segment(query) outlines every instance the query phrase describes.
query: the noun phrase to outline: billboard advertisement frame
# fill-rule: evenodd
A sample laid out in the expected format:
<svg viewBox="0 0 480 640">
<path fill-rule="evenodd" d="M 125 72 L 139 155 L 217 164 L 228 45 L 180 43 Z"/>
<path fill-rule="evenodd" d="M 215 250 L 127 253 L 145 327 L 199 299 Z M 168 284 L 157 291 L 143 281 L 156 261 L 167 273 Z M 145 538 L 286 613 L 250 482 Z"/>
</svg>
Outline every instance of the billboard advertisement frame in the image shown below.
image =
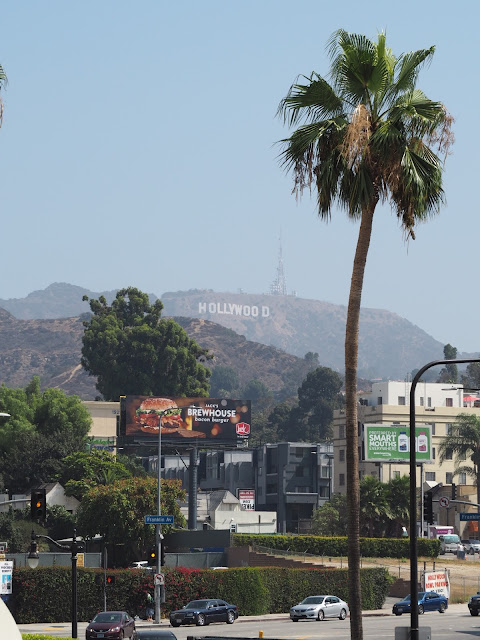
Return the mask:
<svg viewBox="0 0 480 640">
<path fill-rule="evenodd" d="M 251 432 L 251 401 L 225 398 L 217 398 L 161 396 L 147 396 L 132 395 L 122 398 L 124 409 L 121 413 L 120 430 L 119 435 L 127 439 L 147 444 L 157 442 L 159 437 L 158 428 L 161 420 L 162 426 L 161 438 L 162 444 L 180 446 L 191 444 L 206 446 L 228 445 L 235 446 L 246 446 Z"/>
<path fill-rule="evenodd" d="M 364 451 L 365 461 L 372 462 L 385 462 L 410 463 L 410 452 L 409 448 L 410 438 L 410 426 L 400 424 L 364 424 Z M 415 426 L 416 460 L 420 463 L 432 463 L 432 432 L 430 424 Z"/>
</svg>

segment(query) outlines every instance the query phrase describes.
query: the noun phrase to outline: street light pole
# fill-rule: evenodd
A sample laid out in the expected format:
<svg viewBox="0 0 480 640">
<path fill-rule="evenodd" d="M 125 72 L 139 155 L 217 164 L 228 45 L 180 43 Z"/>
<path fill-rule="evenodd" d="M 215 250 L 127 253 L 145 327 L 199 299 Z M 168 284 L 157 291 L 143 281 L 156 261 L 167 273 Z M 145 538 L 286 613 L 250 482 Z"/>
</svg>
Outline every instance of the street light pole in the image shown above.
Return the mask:
<svg viewBox="0 0 480 640">
<path fill-rule="evenodd" d="M 157 515 L 161 516 L 161 438 L 162 420 L 165 410 L 159 414 L 158 456 L 158 478 L 157 501 Z M 160 624 L 161 614 L 161 588 L 155 579 L 154 590 L 154 611 L 155 615 L 154 620 L 154 624 Z M 156 526 L 156 570 L 158 574 L 160 572 L 161 562 L 162 540 L 161 525 L 159 522 Z"/>
<path fill-rule="evenodd" d="M 410 446 L 410 502 L 409 506 L 410 526 L 410 595 L 411 609 L 410 640 L 419 640 L 418 605 L 418 555 L 417 540 L 418 536 L 417 527 L 416 464 L 415 421 L 415 394 L 416 386 L 424 372 L 436 365 L 461 364 L 466 363 L 480 362 L 480 358 L 468 359 L 437 360 L 424 365 L 416 374 L 412 380 L 410 392 L 410 436 L 409 440 Z"/>
<path fill-rule="evenodd" d="M 78 638 L 78 634 L 77 613 L 78 609 L 77 602 L 77 553 L 82 547 L 82 543 L 77 542 L 76 535 L 76 531 L 74 528 L 71 545 L 65 545 L 58 542 L 46 535 L 37 534 L 32 529 L 30 550 L 27 559 L 29 565 L 33 570 L 38 566 L 39 560 L 37 538 L 42 538 L 48 540 L 60 549 L 71 551 L 72 585 L 72 598 L 71 602 L 72 612 L 72 638 Z"/>
</svg>

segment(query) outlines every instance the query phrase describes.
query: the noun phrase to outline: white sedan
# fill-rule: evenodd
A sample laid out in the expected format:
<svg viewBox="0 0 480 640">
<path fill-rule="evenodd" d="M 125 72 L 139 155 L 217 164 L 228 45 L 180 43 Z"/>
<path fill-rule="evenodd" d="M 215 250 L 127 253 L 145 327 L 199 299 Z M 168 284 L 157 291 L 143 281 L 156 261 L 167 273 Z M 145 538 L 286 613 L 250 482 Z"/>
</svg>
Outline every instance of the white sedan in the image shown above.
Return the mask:
<svg viewBox="0 0 480 640">
<path fill-rule="evenodd" d="M 291 608 L 290 613 L 290 617 L 292 621 L 296 622 L 301 619 L 311 619 L 320 621 L 328 617 L 334 617 L 344 621 L 349 612 L 348 604 L 336 596 L 330 595 L 317 595 L 307 597 L 299 604 Z"/>
</svg>

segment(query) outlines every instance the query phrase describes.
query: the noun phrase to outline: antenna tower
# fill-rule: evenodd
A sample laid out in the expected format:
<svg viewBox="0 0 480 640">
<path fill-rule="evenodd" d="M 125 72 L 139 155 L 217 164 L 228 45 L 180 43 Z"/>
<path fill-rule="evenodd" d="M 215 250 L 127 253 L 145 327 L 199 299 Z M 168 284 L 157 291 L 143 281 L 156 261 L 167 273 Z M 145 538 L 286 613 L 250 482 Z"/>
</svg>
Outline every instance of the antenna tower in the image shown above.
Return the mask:
<svg viewBox="0 0 480 640">
<path fill-rule="evenodd" d="M 279 240 L 279 246 L 278 263 L 276 271 L 276 276 L 273 282 L 270 287 L 270 293 L 273 295 L 287 296 L 287 291 L 286 282 L 284 268 L 282 250 L 281 237 Z"/>
</svg>

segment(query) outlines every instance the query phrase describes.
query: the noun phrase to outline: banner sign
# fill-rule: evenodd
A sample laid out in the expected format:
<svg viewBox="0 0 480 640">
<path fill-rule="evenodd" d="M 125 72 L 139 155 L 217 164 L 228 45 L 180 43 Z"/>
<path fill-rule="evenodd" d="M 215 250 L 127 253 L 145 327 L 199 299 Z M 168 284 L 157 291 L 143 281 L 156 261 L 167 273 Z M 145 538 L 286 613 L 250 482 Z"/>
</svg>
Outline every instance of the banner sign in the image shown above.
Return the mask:
<svg viewBox="0 0 480 640">
<path fill-rule="evenodd" d="M 450 596 L 450 588 L 449 575 L 448 570 L 445 570 L 433 572 L 424 572 L 423 575 L 424 591 L 433 591 L 439 594 L 443 595 L 447 598 L 451 597 Z"/>
<path fill-rule="evenodd" d="M 470 513 L 462 512 L 459 514 L 460 518 L 459 516 L 460 521 L 480 521 L 480 513 Z"/>
<path fill-rule="evenodd" d="M 255 490 L 250 490 L 238 489 L 238 498 L 240 502 L 241 506 L 243 510 L 255 510 Z"/>
<path fill-rule="evenodd" d="M 7 595 L 12 594 L 12 583 L 13 565 L 13 561 L 2 561 L 0 564 L 0 574 L 1 580 L 0 585 L 0 595 Z"/>
<path fill-rule="evenodd" d="M 410 462 L 410 427 L 405 425 L 391 425 L 365 424 L 364 429 L 365 451 L 365 460 L 370 461 L 391 461 Z M 432 445 L 431 429 L 430 425 L 415 426 L 416 461 L 421 462 L 430 462 Z"/>
<path fill-rule="evenodd" d="M 178 398 L 135 396 L 125 396 L 125 426 L 124 435 L 143 440 L 148 439 L 158 439 L 160 422 L 162 442 L 173 443 L 189 440 L 201 440 L 206 443 L 221 442 L 235 444 L 248 440 L 251 428 L 251 401 L 245 400 L 198 398 Z"/>
</svg>

